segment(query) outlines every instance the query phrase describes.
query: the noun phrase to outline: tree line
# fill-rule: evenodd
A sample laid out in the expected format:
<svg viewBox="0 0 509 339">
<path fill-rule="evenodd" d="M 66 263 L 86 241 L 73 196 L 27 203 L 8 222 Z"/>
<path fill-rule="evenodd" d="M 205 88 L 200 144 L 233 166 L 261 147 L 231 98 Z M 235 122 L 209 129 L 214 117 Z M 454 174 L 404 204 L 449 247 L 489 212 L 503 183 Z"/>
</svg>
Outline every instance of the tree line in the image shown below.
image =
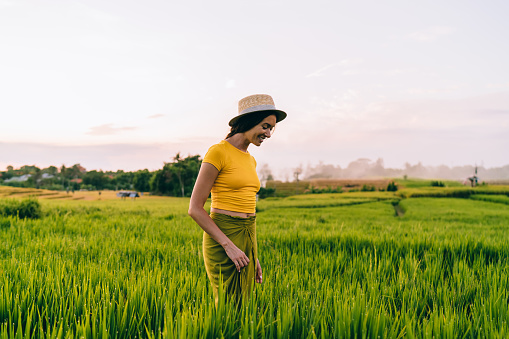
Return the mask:
<svg viewBox="0 0 509 339">
<path fill-rule="evenodd" d="M 375 161 L 365 158 L 361 158 L 351 162 L 344 169 L 338 165 L 320 163 L 315 166 L 308 165 L 307 168 L 302 169 L 305 175 L 302 176 L 306 179 L 327 178 L 359 178 L 382 177 L 405 177 L 434 179 L 438 178 L 452 180 L 461 180 L 473 175 L 476 167 L 478 167 L 478 175 L 483 180 L 488 180 L 509 179 L 509 165 L 491 168 L 486 168 L 482 166 L 469 165 L 448 167 L 444 165 L 438 166 L 425 166 L 420 162 L 414 165 L 407 163 L 404 164 L 404 168 L 388 168 L 384 166 L 384 161 L 380 158 Z"/>
<path fill-rule="evenodd" d="M 87 171 L 79 163 L 67 168 L 64 164 L 59 168 L 52 166 L 42 169 L 35 166 L 26 165 L 16 169 L 9 165 L 6 171 L 0 172 L 0 184 L 9 186 L 71 191 L 84 190 L 134 190 L 158 195 L 177 196 L 190 196 L 202 161 L 199 155 L 183 157 L 178 152 L 172 161 L 164 163 L 163 168 L 152 172 L 146 169 L 130 172 L 119 170 L 115 172 L 111 171 L 93 170 Z"/>
</svg>

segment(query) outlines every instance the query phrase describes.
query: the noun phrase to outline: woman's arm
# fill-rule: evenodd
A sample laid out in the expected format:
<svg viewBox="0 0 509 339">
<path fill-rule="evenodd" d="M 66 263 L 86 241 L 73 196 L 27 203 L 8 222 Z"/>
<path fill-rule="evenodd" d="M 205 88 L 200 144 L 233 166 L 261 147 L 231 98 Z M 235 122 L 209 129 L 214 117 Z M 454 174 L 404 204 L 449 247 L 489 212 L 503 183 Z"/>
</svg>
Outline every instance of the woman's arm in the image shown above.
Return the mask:
<svg viewBox="0 0 509 339">
<path fill-rule="evenodd" d="M 204 205 L 207 199 L 219 172 L 212 164 L 206 163 L 202 163 L 193 191 L 191 197 L 188 213 L 202 229 L 224 248 L 226 253 L 235 265 L 238 271 L 249 264 L 249 259 L 219 228 L 213 221 L 204 209 Z"/>
</svg>

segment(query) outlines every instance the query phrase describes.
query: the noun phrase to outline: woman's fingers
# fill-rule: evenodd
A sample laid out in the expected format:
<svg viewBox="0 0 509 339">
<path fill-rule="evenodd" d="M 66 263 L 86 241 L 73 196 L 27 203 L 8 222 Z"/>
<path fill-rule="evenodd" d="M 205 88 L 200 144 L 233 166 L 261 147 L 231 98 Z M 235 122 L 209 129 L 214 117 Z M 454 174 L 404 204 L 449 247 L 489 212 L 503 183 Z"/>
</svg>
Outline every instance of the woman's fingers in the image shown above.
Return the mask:
<svg viewBox="0 0 509 339">
<path fill-rule="evenodd" d="M 244 267 L 248 265 L 246 264 L 241 260 L 236 261 L 238 262 L 234 262 L 238 272 L 240 272 L 240 270 Z"/>
<path fill-rule="evenodd" d="M 228 256 L 232 261 L 235 265 L 238 272 L 240 272 L 241 269 L 249 264 L 249 258 L 245 255 L 246 254 L 237 247 L 235 245 L 232 249 L 231 247 L 225 249 Z"/>
<path fill-rule="evenodd" d="M 240 257 L 238 262 L 239 262 L 238 268 L 237 266 L 239 273 L 241 268 L 248 266 L 249 262 L 249 258 L 242 252 L 240 252 L 244 255 Z"/>
<path fill-rule="evenodd" d="M 261 284 L 263 280 L 262 275 L 262 271 L 261 266 L 259 262 L 259 260 L 257 260 L 256 267 L 256 282 Z"/>
</svg>

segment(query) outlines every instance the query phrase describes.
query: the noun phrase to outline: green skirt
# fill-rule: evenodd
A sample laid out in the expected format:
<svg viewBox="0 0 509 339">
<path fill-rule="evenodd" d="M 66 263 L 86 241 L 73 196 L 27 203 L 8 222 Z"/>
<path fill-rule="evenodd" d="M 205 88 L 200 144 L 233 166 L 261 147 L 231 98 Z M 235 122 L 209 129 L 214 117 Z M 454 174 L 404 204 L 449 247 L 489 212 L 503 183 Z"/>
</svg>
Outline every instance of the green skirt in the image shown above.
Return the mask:
<svg viewBox="0 0 509 339">
<path fill-rule="evenodd" d="M 217 304 L 218 298 L 218 291 L 220 282 L 222 279 L 223 290 L 229 297 L 233 297 L 238 301 L 250 295 L 255 281 L 256 263 L 258 255 L 257 251 L 256 228 L 256 217 L 240 218 L 218 213 L 211 213 L 210 216 L 215 223 L 222 231 L 238 248 L 244 252 L 249 259 L 249 264 L 238 272 L 234 263 L 227 255 L 223 247 L 213 239 L 205 232 L 203 235 L 203 253 L 206 271 L 213 288 L 215 298 Z"/>
</svg>

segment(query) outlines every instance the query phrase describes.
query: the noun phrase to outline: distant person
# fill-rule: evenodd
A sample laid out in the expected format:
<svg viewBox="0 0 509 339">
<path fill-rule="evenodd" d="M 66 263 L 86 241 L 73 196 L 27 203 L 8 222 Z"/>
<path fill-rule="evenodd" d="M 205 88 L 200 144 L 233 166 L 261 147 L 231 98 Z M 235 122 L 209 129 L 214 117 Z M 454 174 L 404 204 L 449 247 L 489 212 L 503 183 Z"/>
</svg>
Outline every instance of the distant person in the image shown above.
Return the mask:
<svg viewBox="0 0 509 339">
<path fill-rule="evenodd" d="M 212 285 L 216 301 L 218 301 L 218 289 L 221 275 L 226 294 L 235 297 L 237 301 L 250 295 L 253 287 L 253 282 L 262 283 L 262 270 L 258 257 L 255 219 L 256 195 L 260 188 L 260 183 L 256 170 L 256 162 L 247 149 L 250 144 L 260 146 L 264 140 L 271 137 L 277 122 L 286 118 L 286 113 L 276 109 L 271 96 L 258 94 L 246 97 L 239 101 L 239 114 L 229 121 L 230 132 L 224 140 L 210 147 L 203 160 L 190 201 L 189 214 L 204 231 L 203 238 L 203 253 L 206 270 Z M 212 200 L 210 216 L 203 208 L 210 192 Z"/>
</svg>

